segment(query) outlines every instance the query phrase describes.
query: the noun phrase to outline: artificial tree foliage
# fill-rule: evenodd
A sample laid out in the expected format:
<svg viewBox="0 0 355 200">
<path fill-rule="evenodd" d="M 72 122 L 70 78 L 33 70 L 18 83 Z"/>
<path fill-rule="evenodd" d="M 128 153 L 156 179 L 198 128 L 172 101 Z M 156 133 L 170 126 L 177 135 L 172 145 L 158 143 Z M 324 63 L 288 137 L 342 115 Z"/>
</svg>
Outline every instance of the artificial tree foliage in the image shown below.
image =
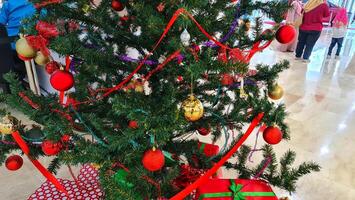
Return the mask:
<svg viewBox="0 0 355 200">
<path fill-rule="evenodd" d="M 71 135 L 70 145 L 54 157 L 49 169 L 54 172 L 63 164 L 78 165 L 89 163 L 94 163 L 100 166 L 100 182 L 104 190 L 106 199 L 156 199 L 158 195 L 155 186 L 140 177 L 146 176 L 159 183 L 164 197 L 170 197 L 178 192 L 171 183 L 179 174 L 180 166 L 183 162 L 196 168 L 209 169 L 217 161 L 238 141 L 238 137 L 218 155 L 209 159 L 197 149 L 197 141 L 188 139 L 191 134 L 196 134 L 199 127 L 210 127 L 212 140 L 216 141 L 225 134 L 225 128 L 232 129 L 241 135 L 243 127 L 249 124 L 256 115 L 261 112 L 265 113 L 263 123 L 269 126 L 276 125 L 281 129 L 285 140 L 291 139 L 291 134 L 285 121 L 286 116 L 285 107 L 270 100 L 267 96 L 267 91 L 272 89 L 278 78 L 278 74 L 289 67 L 289 62 L 282 61 L 271 66 L 263 65 L 256 65 L 257 75 L 247 76 L 250 64 L 240 61 L 221 62 L 218 58 L 219 47 L 207 47 L 202 45 L 208 40 L 190 19 L 185 16 L 179 18 L 160 45 L 149 59 L 158 62 L 179 49 L 184 58 L 180 64 L 175 59 L 148 80 L 151 93 L 143 93 L 132 90 L 119 90 L 104 98 L 98 98 L 102 93 L 92 94 L 92 90 L 99 88 L 110 88 L 120 82 L 137 67 L 138 63 L 123 61 L 119 58 L 127 53 L 127 48 L 134 49 L 140 54 L 139 59 L 143 59 L 156 43 L 175 11 L 182 8 L 190 12 L 209 34 L 225 35 L 229 30 L 236 15 L 245 23 L 240 25 L 224 44 L 245 50 L 249 49 L 258 41 L 272 40 L 288 6 L 284 1 L 268 1 L 264 2 L 244 0 L 234 4 L 229 0 L 166 0 L 162 1 L 150 0 L 134 0 L 120 1 L 125 5 L 128 15 L 124 18 L 112 9 L 110 0 L 103 0 L 100 4 L 85 0 L 64 0 L 57 3 L 49 4 L 38 10 L 45 9 L 45 15 L 39 13 L 25 22 L 33 25 L 25 27 L 23 34 L 37 34 L 35 24 L 40 20 L 57 25 L 61 35 L 50 40 L 49 48 L 63 56 L 70 55 L 77 63 L 72 71 L 75 75 L 75 91 L 70 93 L 70 97 L 79 102 L 93 100 L 89 103 L 72 106 L 63 106 L 58 103 L 58 95 L 36 96 L 22 87 L 15 74 L 11 73 L 4 77 L 11 83 L 11 94 L 1 96 L 1 100 L 13 108 L 21 111 L 41 126 L 46 139 L 58 142 L 63 135 Z M 279 162 L 271 146 L 265 145 L 262 149 L 263 157 L 271 157 L 271 163 L 261 177 L 273 185 L 291 192 L 296 191 L 296 180 L 301 176 L 320 169 L 316 163 L 306 162 L 292 169 L 292 164 L 295 159 L 295 153 L 291 151 L 286 152 Z M 141 160 L 145 151 L 154 147 L 150 139 L 154 135 L 156 147 L 180 158 L 165 165 L 161 171 L 149 172 L 142 165 Z M 247 163 L 247 157 L 253 149 L 244 145 L 235 155 L 237 161 L 224 164 L 226 167 L 236 170 L 236 178 L 252 178 L 263 167 L 263 161 L 255 167 L 250 167 Z M 205 113 L 203 118 L 195 122 L 185 120 L 180 104 L 191 94 L 191 86 L 195 95 L 204 105 Z M 244 88 L 249 98 L 240 98 L 240 88 L 221 85 L 221 74 L 238 74 L 256 84 L 246 84 Z M 111 172 L 116 172 L 118 167 L 112 167 L 119 162 L 131 170 L 125 180 L 135 186 L 131 188 L 120 187 Z M 263 35 L 263 17 L 252 18 L 253 11 L 257 11 L 275 21 L 277 25 L 270 31 Z M 4 161 L 8 154 L 19 147 L 2 144 L 0 148 L 0 163 Z M 179 38 L 185 28 L 192 37 L 190 47 L 184 47 Z M 158 66 L 146 64 L 134 77 L 139 79 Z M 19 96 L 19 91 L 23 93 L 40 107 L 35 110 Z M 33 157 L 45 156 L 38 145 L 30 145 Z M 54 109 L 67 113 L 76 121 L 75 126 Z M 199 45 L 198 60 L 191 53 L 192 44 Z M 128 127 L 129 121 L 136 121 L 139 127 L 135 129 Z M 250 20 L 253 25 L 249 32 L 244 24 Z M 77 24 L 79 28 L 74 30 L 70 29 L 69 22 Z M 164 8 L 161 12 L 156 8 L 163 3 Z M 11 136 L 4 136 L 4 140 L 12 141 Z M 41 0 L 31 0 L 34 4 L 44 2 Z M 26 136 L 26 127 L 20 132 Z M 177 81 L 177 77 L 182 77 L 183 81 Z M 88 139 L 87 134 L 96 136 Z M 225 112 L 227 106 L 230 112 Z"/>
</svg>

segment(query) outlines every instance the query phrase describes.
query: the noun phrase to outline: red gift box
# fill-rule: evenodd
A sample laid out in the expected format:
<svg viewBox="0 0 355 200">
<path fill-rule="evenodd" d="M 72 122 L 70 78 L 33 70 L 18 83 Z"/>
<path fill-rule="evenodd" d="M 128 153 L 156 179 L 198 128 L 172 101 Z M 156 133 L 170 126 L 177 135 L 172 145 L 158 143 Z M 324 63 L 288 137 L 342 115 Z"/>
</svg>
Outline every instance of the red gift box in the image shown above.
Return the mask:
<svg viewBox="0 0 355 200">
<path fill-rule="evenodd" d="M 209 179 L 207 182 L 197 189 L 196 198 L 195 200 L 278 200 L 275 194 L 272 190 L 270 186 L 266 182 L 259 180 L 250 180 L 238 179 L 234 180 L 228 179 Z"/>
<path fill-rule="evenodd" d="M 216 156 L 219 152 L 219 147 L 218 145 L 210 144 L 199 142 L 198 143 L 198 149 L 199 149 L 201 153 L 202 152 L 208 157 Z"/>
<path fill-rule="evenodd" d="M 42 184 L 41 187 L 36 190 L 28 199 L 29 200 L 78 200 L 82 199 L 83 200 L 99 200 L 103 199 L 104 194 L 100 186 L 99 181 L 99 175 L 97 170 L 90 165 L 84 165 L 81 170 L 77 178 L 77 182 L 68 180 L 58 179 L 62 186 L 68 191 L 68 197 L 66 194 L 62 193 L 56 189 L 54 185 L 48 181 Z"/>
</svg>

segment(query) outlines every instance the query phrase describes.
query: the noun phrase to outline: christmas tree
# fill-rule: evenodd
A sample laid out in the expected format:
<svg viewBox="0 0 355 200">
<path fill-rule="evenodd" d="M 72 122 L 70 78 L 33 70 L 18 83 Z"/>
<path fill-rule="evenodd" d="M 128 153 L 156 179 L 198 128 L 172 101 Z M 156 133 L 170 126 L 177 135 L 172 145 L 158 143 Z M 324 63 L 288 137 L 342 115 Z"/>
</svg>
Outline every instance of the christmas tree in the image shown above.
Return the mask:
<svg viewBox="0 0 355 200">
<path fill-rule="evenodd" d="M 42 64 L 51 76 L 50 83 L 59 93 L 37 96 L 24 89 L 14 73 L 5 76 L 11 85 L 11 94 L 1 96 L 2 101 L 24 113 L 38 125 L 32 127 L 23 124 L 3 110 L 4 120 L 1 125 L 3 140 L 0 149 L 0 163 L 4 162 L 11 152 L 20 148 L 33 160 L 42 156 L 53 156 L 48 170 L 54 173 L 64 164 L 74 165 L 93 164 L 99 169 L 101 186 L 105 192 L 105 199 L 145 199 L 170 198 L 198 179 L 217 163 L 243 138 L 244 128 L 256 119 L 260 119 L 259 125 L 265 124 L 264 138 L 268 144 L 261 147 L 264 158 L 252 168 L 248 163 L 248 156 L 256 150 L 243 144 L 233 156 L 235 161 L 224 162 L 225 168 L 235 170 L 236 178 L 250 179 L 256 176 L 275 186 L 293 193 L 296 189 L 296 182 L 301 176 L 320 169 L 314 162 L 306 162 L 294 168 L 295 154 L 291 149 L 278 159 L 271 146 L 291 137 L 285 121 L 286 114 L 284 105 L 273 101 L 282 98 L 283 90 L 277 83 L 278 74 L 290 66 L 286 60 L 271 66 L 258 65 L 254 68 L 248 64 L 254 54 L 266 48 L 275 37 L 281 42 L 286 43 L 294 38 L 294 29 L 289 25 L 279 25 L 288 8 L 288 4 L 277 0 L 264 2 L 244 0 L 226 1 L 127 0 L 99 1 L 75 0 L 33 0 L 39 13 L 27 21 L 23 33 L 26 37 L 17 42 L 18 55 L 24 60 L 34 58 L 38 64 Z M 193 134 L 208 135 L 216 142 L 222 137 L 230 138 L 220 149 L 212 144 L 206 144 L 190 138 Z M 263 20 L 266 16 L 276 22 L 275 27 L 264 29 Z M 65 58 L 65 62 L 53 59 L 49 49 Z M 231 140 L 230 131 L 239 133 Z M 251 17 L 256 11 L 262 14 L 258 17 Z M 28 145 L 28 150 L 21 143 L 21 139 Z"/>
</svg>

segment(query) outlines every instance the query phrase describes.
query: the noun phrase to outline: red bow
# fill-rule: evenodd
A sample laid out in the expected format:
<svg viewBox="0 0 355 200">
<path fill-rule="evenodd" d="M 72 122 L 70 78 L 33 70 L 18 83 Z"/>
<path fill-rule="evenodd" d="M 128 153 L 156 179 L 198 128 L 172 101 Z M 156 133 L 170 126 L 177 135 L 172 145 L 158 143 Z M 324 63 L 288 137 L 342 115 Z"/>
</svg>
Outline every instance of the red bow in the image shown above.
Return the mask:
<svg viewBox="0 0 355 200">
<path fill-rule="evenodd" d="M 37 36 L 29 35 L 31 36 L 26 36 L 26 39 L 29 45 L 33 48 L 37 50 L 41 51 L 44 56 L 49 56 L 50 52 L 47 46 L 49 43 L 49 39 L 55 37 L 59 36 L 59 32 L 56 26 L 56 25 L 41 21 L 39 21 L 36 26 L 36 30 L 38 31 L 38 35 Z"/>
</svg>

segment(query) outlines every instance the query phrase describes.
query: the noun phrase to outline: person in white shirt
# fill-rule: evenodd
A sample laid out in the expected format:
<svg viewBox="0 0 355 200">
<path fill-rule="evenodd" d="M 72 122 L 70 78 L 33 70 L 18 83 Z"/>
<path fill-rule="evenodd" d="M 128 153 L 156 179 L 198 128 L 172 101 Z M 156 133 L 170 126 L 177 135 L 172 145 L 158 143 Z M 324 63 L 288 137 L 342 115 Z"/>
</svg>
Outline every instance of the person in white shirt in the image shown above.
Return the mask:
<svg viewBox="0 0 355 200">
<path fill-rule="evenodd" d="M 348 21 L 347 12 L 345 8 L 342 8 L 336 15 L 333 21 L 332 26 L 332 40 L 328 51 L 328 55 L 327 57 L 328 59 L 331 58 L 333 48 L 334 48 L 337 43 L 337 45 L 336 58 L 338 58 L 340 54 L 344 38 L 346 36 Z"/>
</svg>

